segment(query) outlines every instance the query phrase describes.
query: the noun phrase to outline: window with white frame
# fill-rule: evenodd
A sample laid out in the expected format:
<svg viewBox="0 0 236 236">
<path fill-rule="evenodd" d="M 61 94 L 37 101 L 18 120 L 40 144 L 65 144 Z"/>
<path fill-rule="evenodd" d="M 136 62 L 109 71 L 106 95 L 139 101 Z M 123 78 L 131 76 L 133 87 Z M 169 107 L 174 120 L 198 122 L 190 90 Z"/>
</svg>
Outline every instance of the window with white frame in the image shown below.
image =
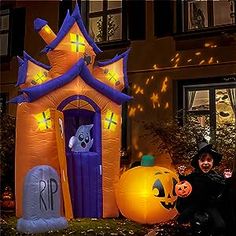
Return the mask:
<svg viewBox="0 0 236 236">
<path fill-rule="evenodd" d="M 229 84 L 228 85 L 224 84 L 187 86 L 184 86 L 184 94 L 185 92 L 184 104 L 185 122 L 191 122 L 199 125 L 205 129 L 206 139 L 210 139 L 213 136 L 217 138 L 217 134 L 219 130 L 223 127 L 235 127 L 236 123 L 236 83 Z"/>
<path fill-rule="evenodd" d="M 183 15 L 184 19 L 183 19 L 185 31 L 192 30 L 198 30 L 211 27 L 216 27 L 226 25 L 235 25 L 235 9 L 236 7 L 235 0 L 189 0 L 187 1 L 183 1 L 184 14 Z"/>
<path fill-rule="evenodd" d="M 8 9 L 1 9 L 0 12 L 0 55 L 1 57 L 10 55 L 9 54 L 9 48 L 10 30 L 10 10 Z"/>
<path fill-rule="evenodd" d="M 88 27 L 90 36 L 96 41 L 94 42 L 108 42 L 120 40 L 124 39 L 123 20 L 123 1 L 121 0 L 107 0 L 93 1 L 91 0 L 87 2 L 88 6 L 87 8 L 88 10 Z"/>
</svg>

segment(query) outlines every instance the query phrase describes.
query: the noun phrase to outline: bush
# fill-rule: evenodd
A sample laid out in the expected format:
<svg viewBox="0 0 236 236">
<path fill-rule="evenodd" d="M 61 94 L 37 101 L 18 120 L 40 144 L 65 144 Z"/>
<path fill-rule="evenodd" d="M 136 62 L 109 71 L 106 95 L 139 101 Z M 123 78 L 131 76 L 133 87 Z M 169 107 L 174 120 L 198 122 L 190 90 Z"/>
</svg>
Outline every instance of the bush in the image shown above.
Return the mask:
<svg viewBox="0 0 236 236">
<path fill-rule="evenodd" d="M 179 125 L 178 124 L 177 120 L 168 120 L 170 121 L 143 122 L 144 128 L 146 131 L 145 135 L 150 136 L 152 140 L 156 145 L 159 152 L 164 153 L 168 153 L 171 157 L 174 165 L 182 164 L 189 165 L 193 156 L 197 151 L 197 143 L 205 138 L 203 137 L 209 136 L 209 130 L 203 127 L 197 122 L 190 122 L 183 126 Z M 234 124 L 226 124 L 218 127 L 217 126 L 216 137 L 212 137 L 211 142 L 216 150 L 222 154 L 223 154 L 223 158 L 221 168 L 229 167 L 235 167 L 234 165 L 235 159 L 236 141 L 235 133 L 236 129 Z"/>
<path fill-rule="evenodd" d="M 6 186 L 10 186 L 13 190 L 14 188 L 14 173 L 15 141 L 15 124 L 16 120 L 15 117 L 11 116 L 7 114 L 3 114 L 1 119 L 0 128 L 0 139 L 1 137 L 0 144 L 0 164 L 1 184 L 1 194 L 2 192 Z"/>
</svg>

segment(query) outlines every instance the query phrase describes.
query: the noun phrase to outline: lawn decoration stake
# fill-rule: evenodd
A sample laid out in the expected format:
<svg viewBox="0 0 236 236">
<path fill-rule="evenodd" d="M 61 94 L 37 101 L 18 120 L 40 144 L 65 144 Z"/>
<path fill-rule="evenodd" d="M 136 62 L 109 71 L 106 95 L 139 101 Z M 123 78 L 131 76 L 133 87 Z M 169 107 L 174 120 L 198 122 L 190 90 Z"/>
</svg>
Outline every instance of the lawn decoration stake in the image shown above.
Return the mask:
<svg viewBox="0 0 236 236">
<path fill-rule="evenodd" d="M 50 28 L 45 20 L 36 19 L 34 23 L 35 29 L 47 44 L 44 50 L 50 62 L 50 66 L 40 63 L 24 52 L 24 58 L 19 58 L 19 70 L 17 86 L 21 87 L 21 94 L 10 101 L 17 104 L 16 144 L 16 213 L 18 217 L 22 217 L 22 195 L 25 177 L 29 170 L 39 165 L 48 165 L 56 170 L 60 178 L 59 182 L 61 186 L 63 207 L 66 218 L 81 217 L 116 217 L 119 213 L 115 200 L 114 186 L 119 181 L 120 158 L 121 120 L 122 104 L 132 98 L 121 91 L 128 87 L 127 72 L 127 61 L 129 50 L 120 55 L 117 55 L 109 61 L 99 62 L 94 66 L 96 54 L 102 52 L 88 34 L 83 24 L 77 3 L 72 14 L 68 12 L 57 35 Z M 89 137 L 85 136 L 85 143 L 81 142 L 81 147 L 78 141 L 82 132 L 82 127 Z M 111 75 L 116 79 L 108 79 L 105 71 L 112 72 Z M 86 143 L 86 149 L 81 148 Z"/>
<path fill-rule="evenodd" d="M 153 224 L 166 221 L 172 219 L 177 213 L 175 206 L 177 198 L 175 191 L 175 186 L 178 181 L 178 177 L 175 173 L 168 169 L 158 166 L 154 166 L 154 157 L 147 155 L 142 157 L 141 166 L 136 167 L 129 170 L 124 173 L 121 177 L 116 190 L 116 197 L 118 206 L 122 214 L 129 219 L 130 219 L 139 223 L 148 224 Z"/>
</svg>

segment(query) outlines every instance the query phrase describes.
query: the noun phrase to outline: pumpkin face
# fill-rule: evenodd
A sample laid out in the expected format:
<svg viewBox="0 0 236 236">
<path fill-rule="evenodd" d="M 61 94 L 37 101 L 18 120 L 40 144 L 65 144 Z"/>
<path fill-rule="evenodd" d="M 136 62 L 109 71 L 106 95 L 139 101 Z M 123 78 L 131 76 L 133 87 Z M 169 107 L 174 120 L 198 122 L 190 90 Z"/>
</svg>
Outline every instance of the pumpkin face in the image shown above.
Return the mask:
<svg viewBox="0 0 236 236">
<path fill-rule="evenodd" d="M 184 180 L 182 181 L 181 181 L 175 185 L 175 191 L 177 195 L 178 196 L 183 198 L 187 197 L 191 194 L 192 190 L 192 186 L 191 185 L 188 181 Z"/>
<path fill-rule="evenodd" d="M 157 176 L 157 180 L 155 182 L 153 186 L 154 196 L 157 197 L 160 202 L 160 203 L 165 209 L 170 210 L 174 208 L 175 207 L 176 199 L 177 199 L 175 191 L 175 186 L 177 183 L 178 182 L 176 176 L 173 175 L 173 172 L 166 170 L 162 171 L 163 172 L 159 171 L 154 174 Z"/>
<path fill-rule="evenodd" d="M 177 198 L 175 191 L 175 185 L 178 181 L 178 178 L 176 174 L 170 170 L 162 167 L 154 166 L 148 167 L 140 166 L 131 169 L 125 172 L 121 177 L 116 189 L 116 198 L 118 207 L 121 212 L 126 218 L 130 219 L 139 223 L 149 224 L 153 224 L 167 221 L 173 218 L 177 214 L 177 210 L 175 209 L 175 205 Z"/>
</svg>

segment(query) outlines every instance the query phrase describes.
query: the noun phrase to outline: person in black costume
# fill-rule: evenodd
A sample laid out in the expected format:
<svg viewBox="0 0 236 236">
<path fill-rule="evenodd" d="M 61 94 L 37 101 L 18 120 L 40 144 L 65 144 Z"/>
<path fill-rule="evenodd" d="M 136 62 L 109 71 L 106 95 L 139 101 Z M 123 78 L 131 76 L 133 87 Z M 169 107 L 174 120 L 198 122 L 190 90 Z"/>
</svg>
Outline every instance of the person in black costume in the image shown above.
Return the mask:
<svg viewBox="0 0 236 236">
<path fill-rule="evenodd" d="M 190 195 L 186 198 L 182 198 L 178 197 L 176 207 L 179 213 L 180 213 L 177 219 L 178 223 L 186 223 L 190 222 L 193 233 L 193 235 L 224 235 L 225 227 L 225 222 L 219 210 L 225 189 L 225 179 L 214 171 L 211 169 L 219 164 L 223 156 L 213 149 L 211 144 L 208 144 L 205 140 L 198 144 L 198 152 L 194 156 L 192 160 L 191 164 L 195 169 L 192 173 L 186 176 L 180 176 L 180 180 L 185 180 L 189 182 L 192 186 L 192 191 Z"/>
</svg>

